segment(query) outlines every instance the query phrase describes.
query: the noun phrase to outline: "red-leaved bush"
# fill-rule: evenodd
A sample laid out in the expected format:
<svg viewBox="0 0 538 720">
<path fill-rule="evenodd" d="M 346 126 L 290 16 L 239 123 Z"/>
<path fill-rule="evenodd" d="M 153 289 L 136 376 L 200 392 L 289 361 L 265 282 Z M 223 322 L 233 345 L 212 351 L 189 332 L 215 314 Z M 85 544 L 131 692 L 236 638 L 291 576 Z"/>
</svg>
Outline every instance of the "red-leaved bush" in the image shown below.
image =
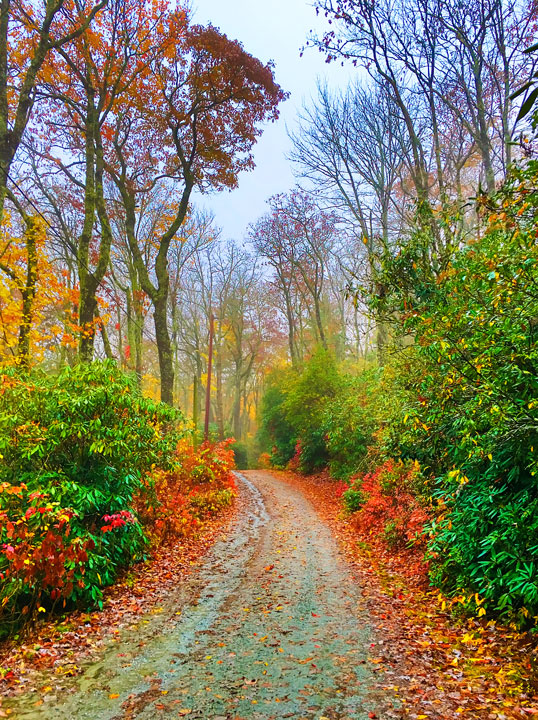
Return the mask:
<svg viewBox="0 0 538 720">
<path fill-rule="evenodd" d="M 45 594 L 53 601 L 71 596 L 75 583 L 82 583 L 89 551 L 93 550 L 94 545 L 91 539 L 79 537 L 71 525 L 75 513 L 51 501 L 46 493 L 30 492 L 24 483 L 16 486 L 1 482 L 0 491 L 3 499 L 0 520 L 1 537 L 5 540 L 0 546 L 0 562 L 1 610 L 6 610 L 22 595 L 27 596 L 27 603 L 20 605 L 20 614 L 30 616 Z"/>
<path fill-rule="evenodd" d="M 388 460 L 374 470 L 355 479 L 351 487 L 346 493 L 354 493 L 360 496 L 360 505 L 358 510 L 352 514 L 349 521 L 356 532 L 364 541 L 382 546 L 390 553 L 405 553 L 414 566 L 413 572 L 419 567 L 422 575 L 426 574 L 427 566 L 423 559 L 426 547 L 426 539 L 422 534 L 424 527 L 430 519 L 427 510 L 420 498 L 420 472 L 417 464 L 409 464 Z"/>
<path fill-rule="evenodd" d="M 177 449 L 177 465 L 175 471 L 154 470 L 146 479 L 143 489 L 136 499 L 135 507 L 143 525 L 151 534 L 155 543 L 160 544 L 174 538 L 185 537 L 197 533 L 202 525 L 204 519 L 218 512 L 232 503 L 235 493 L 235 479 L 232 471 L 234 467 L 233 438 L 216 445 L 205 444 L 195 449 L 189 440 L 180 442 Z"/>
</svg>

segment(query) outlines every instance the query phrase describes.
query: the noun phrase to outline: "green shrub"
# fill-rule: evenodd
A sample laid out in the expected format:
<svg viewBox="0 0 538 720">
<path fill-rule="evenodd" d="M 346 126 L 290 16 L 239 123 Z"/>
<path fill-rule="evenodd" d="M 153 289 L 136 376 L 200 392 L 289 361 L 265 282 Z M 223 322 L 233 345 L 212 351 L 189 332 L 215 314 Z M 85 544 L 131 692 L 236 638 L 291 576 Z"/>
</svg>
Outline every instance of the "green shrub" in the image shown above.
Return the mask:
<svg viewBox="0 0 538 720">
<path fill-rule="evenodd" d="M 332 354 L 320 347 L 312 356 L 301 373 L 297 373 L 288 384 L 285 401 L 283 407 L 287 421 L 295 427 L 297 438 L 300 442 L 299 466 L 302 472 L 310 473 L 325 467 L 329 460 L 325 422 L 325 416 L 328 404 L 336 398 L 342 381 Z"/>
<path fill-rule="evenodd" d="M 286 377 L 283 373 L 273 373 L 268 380 L 268 385 L 262 398 L 260 418 L 260 428 L 258 434 L 260 446 L 271 454 L 271 461 L 274 466 L 284 467 L 294 455 L 297 439 L 295 426 L 288 419 L 284 406 L 286 395 L 284 390 Z"/>
<path fill-rule="evenodd" d="M 434 583 L 451 595 L 467 590 L 477 594 L 483 599 L 485 608 L 500 614 L 518 618 L 521 624 L 527 624 L 538 608 L 538 499 L 532 487 L 516 489 L 505 482 L 493 487 L 485 480 L 462 485 L 452 479 L 444 483 L 440 495 L 445 511 L 431 527 L 429 554 L 432 564 L 431 578 Z"/>
<path fill-rule="evenodd" d="M 504 615 L 524 624 L 538 614 L 538 481 L 538 350 L 536 322 L 538 315 L 538 247 L 536 240 L 538 161 L 532 160 L 514 174 L 497 196 L 488 199 L 488 212 L 480 238 L 455 248 L 437 276 L 422 262 L 424 246 L 432 241 L 419 232 L 408 247 L 386 259 L 387 286 L 391 285 L 397 312 L 403 320 L 402 333 L 416 337 L 415 347 L 405 350 L 416 371 L 399 381 L 406 386 L 407 402 L 398 419 L 393 416 L 387 440 L 391 454 L 418 460 L 425 471 L 436 480 L 434 496 L 438 505 L 438 519 L 431 525 L 430 552 L 433 582 L 452 595 L 477 592 L 488 612 Z"/>
<path fill-rule="evenodd" d="M 100 602 L 102 588 L 114 581 L 120 569 L 142 556 L 145 544 L 145 533 L 132 509 L 133 496 L 140 489 L 142 476 L 154 466 L 166 469 L 175 468 L 175 449 L 179 440 L 186 434 L 182 414 L 168 406 L 143 398 L 133 379 L 123 373 L 111 362 L 65 368 L 57 378 L 36 372 L 26 377 L 12 368 L 1 373 L 0 414 L 0 526 L 0 599 L 5 615 L 13 618 L 26 607 L 26 615 L 36 603 L 54 605 L 59 598 L 88 605 Z M 55 559 L 54 573 L 47 570 L 47 560 L 54 551 Z"/>
<path fill-rule="evenodd" d="M 376 428 L 376 393 L 379 383 L 379 371 L 364 373 L 356 377 L 346 377 L 339 388 L 336 396 L 326 407 L 323 420 L 329 468 L 332 477 L 345 480 L 358 473 L 364 466 L 368 448 L 373 443 L 373 433 Z"/>
<path fill-rule="evenodd" d="M 349 513 L 357 512 L 361 508 L 365 501 L 365 496 L 361 489 L 354 486 L 351 487 L 342 493 L 342 500 L 345 510 Z"/>
</svg>

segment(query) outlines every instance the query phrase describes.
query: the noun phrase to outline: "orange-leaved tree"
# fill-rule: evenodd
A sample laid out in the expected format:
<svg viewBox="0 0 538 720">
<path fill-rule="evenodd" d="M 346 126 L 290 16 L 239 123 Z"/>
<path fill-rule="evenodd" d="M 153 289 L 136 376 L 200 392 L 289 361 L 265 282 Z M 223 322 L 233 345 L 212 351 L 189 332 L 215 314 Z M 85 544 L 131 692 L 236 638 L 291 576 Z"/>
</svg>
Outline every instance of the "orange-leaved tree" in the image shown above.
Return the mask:
<svg viewBox="0 0 538 720">
<path fill-rule="evenodd" d="M 64 273 L 47 253 L 47 242 L 46 225 L 42 218 L 30 214 L 20 205 L 18 215 L 5 212 L 0 234 L 0 365 L 19 365 L 27 370 L 32 361 L 53 360 L 58 351 L 63 350 L 73 342 L 73 320 L 70 313 L 73 303 L 78 303 L 78 291 L 68 286 Z"/>
<path fill-rule="evenodd" d="M 174 42 L 165 44 L 165 51 L 156 56 L 148 70 L 137 77 L 136 90 L 123 98 L 125 103 L 115 116 L 116 123 L 112 138 L 113 154 L 108 159 L 107 170 L 118 191 L 125 215 L 126 234 L 142 288 L 152 301 L 161 380 L 161 400 L 171 404 L 173 400 L 174 370 L 172 346 L 167 320 L 170 281 L 168 259 L 170 247 L 187 216 L 192 191 L 197 188 L 203 191 L 236 186 L 239 172 L 253 168 L 252 148 L 261 132 L 261 123 L 278 118 L 278 105 L 286 96 L 274 79 L 272 66 L 263 64 L 244 50 L 240 43 L 232 41 L 213 27 L 190 26 L 187 13 L 178 11 L 170 14 L 165 35 Z M 173 212 L 167 215 L 168 221 L 155 228 L 151 240 L 155 245 L 154 263 L 148 267 L 137 236 L 137 208 L 145 195 L 160 183 L 169 188 Z"/>
<path fill-rule="evenodd" d="M 106 4 L 106 0 L 101 0 L 96 4 L 91 3 L 81 11 L 76 0 L 46 0 L 35 2 L 31 0 L 1 0 L 0 7 L 0 224 L 3 217 L 5 199 L 10 188 L 9 175 L 12 164 L 21 144 L 29 121 L 39 85 L 39 75 L 44 63 L 53 53 L 61 50 L 89 27 L 93 19 Z"/>
<path fill-rule="evenodd" d="M 74 193 L 79 193 L 80 231 L 73 248 L 76 256 L 80 290 L 79 311 L 79 355 L 81 360 L 90 361 L 93 355 L 95 331 L 99 324 L 98 293 L 109 267 L 113 236 L 106 190 L 108 179 L 106 168 L 116 137 L 118 119 L 130 96 L 138 92 L 140 76 L 147 75 L 151 63 L 158 54 L 165 53 L 167 46 L 173 40 L 165 37 L 164 27 L 167 16 L 167 5 L 158 0 L 149 3 L 144 0 L 111 0 L 83 33 L 72 38 L 44 63 L 41 72 L 43 115 L 41 120 L 45 129 L 38 152 L 43 161 L 60 171 Z M 84 7 L 78 11 L 84 15 Z M 137 115 L 131 119 L 136 123 Z"/>
</svg>

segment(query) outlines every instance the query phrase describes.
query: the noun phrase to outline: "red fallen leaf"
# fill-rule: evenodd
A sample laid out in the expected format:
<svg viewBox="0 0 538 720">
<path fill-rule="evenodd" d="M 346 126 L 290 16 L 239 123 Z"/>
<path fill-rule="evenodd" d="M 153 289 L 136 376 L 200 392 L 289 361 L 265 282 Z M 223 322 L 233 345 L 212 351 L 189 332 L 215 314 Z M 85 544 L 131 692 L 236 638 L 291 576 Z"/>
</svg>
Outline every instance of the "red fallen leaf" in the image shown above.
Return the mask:
<svg viewBox="0 0 538 720">
<path fill-rule="evenodd" d="M 311 615 L 314 617 L 319 617 L 319 615 L 313 612 L 311 612 Z"/>
<path fill-rule="evenodd" d="M 269 565 L 265 567 L 265 571 L 267 572 L 271 571 L 274 567 L 274 564 L 270 564 L 272 565 Z"/>
<path fill-rule="evenodd" d="M 375 713 L 373 712 L 369 712 L 368 717 L 371 718 L 375 718 L 377 717 Z"/>
</svg>

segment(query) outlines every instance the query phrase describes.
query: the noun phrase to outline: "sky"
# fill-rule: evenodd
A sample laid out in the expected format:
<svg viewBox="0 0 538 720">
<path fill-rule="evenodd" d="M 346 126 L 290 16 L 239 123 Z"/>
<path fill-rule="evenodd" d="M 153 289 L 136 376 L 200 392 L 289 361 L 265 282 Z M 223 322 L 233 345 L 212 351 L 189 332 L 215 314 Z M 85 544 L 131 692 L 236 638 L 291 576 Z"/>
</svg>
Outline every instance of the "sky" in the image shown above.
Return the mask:
<svg viewBox="0 0 538 720">
<path fill-rule="evenodd" d="M 241 41 L 247 51 L 265 63 L 274 60 L 276 81 L 292 96 L 281 107 L 280 119 L 275 124 L 268 124 L 254 149 L 255 170 L 240 174 L 238 189 L 195 197 L 195 203 L 213 212 L 216 225 L 222 228 L 222 238 L 242 241 L 250 224 L 267 211 L 266 200 L 272 195 L 291 189 L 296 182 L 290 162 L 285 158 L 291 147 L 286 128 L 294 129 L 297 115 L 304 103 L 316 95 L 317 78 L 324 78 L 331 86 L 344 88 L 357 71 L 350 67 L 342 68 L 338 63 L 326 64 L 323 55 L 314 48 L 307 49 L 301 59 L 300 50 L 304 46 L 310 30 L 321 32 L 326 28 L 324 18 L 318 18 L 311 0 L 193 0 L 194 21 L 201 24 L 213 23 L 231 38 Z"/>
</svg>

